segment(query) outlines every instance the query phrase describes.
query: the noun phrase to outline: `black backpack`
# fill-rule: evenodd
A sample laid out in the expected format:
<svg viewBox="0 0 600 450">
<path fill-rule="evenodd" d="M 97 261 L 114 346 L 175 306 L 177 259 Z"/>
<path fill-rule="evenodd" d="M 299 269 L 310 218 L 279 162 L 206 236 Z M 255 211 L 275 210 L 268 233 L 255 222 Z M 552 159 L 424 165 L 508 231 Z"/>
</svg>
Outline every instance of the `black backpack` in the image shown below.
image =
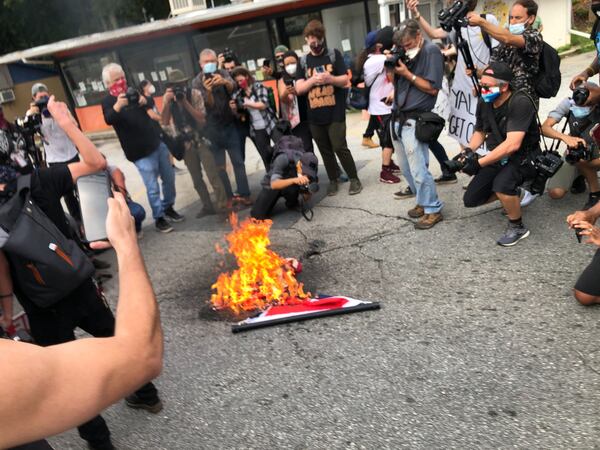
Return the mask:
<svg viewBox="0 0 600 450">
<path fill-rule="evenodd" d="M 36 204 L 31 197 L 31 175 L 18 177 L 16 193 L 0 207 L 0 226 L 6 239 L 1 247 L 9 260 L 15 280 L 21 291 L 38 307 L 47 308 L 61 300 L 94 274 L 94 266 L 75 241 L 66 237 Z"/>
<path fill-rule="evenodd" d="M 299 160 L 303 160 L 302 171 L 304 175 L 308 177 L 312 181 L 318 181 L 318 160 L 315 154 L 305 151 L 302 139 L 292 135 L 283 135 L 276 144 L 272 159 L 273 162 L 279 155 L 284 154 L 286 155 L 291 164 L 297 164 Z"/>
<path fill-rule="evenodd" d="M 544 41 L 539 63 L 539 71 L 534 83 L 536 93 L 542 98 L 551 98 L 556 96 L 561 86 L 561 78 L 560 65 L 561 61 L 557 51 L 551 46 Z"/>
</svg>

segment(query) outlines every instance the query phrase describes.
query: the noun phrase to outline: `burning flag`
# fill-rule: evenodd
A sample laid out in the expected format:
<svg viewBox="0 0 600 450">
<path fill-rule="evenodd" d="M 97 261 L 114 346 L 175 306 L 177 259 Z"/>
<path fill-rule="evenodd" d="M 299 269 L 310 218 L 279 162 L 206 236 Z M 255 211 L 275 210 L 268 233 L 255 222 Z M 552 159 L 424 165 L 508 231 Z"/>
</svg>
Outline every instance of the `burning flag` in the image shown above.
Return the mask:
<svg viewBox="0 0 600 450">
<path fill-rule="evenodd" d="M 269 248 L 270 244 L 269 233 L 272 224 L 271 220 L 260 221 L 252 218 L 247 219 L 239 223 L 237 215 L 232 214 L 230 219 L 233 230 L 226 237 L 228 244 L 228 252 L 234 255 L 238 264 L 238 268 L 230 274 L 221 273 L 212 288 L 217 291 L 211 297 L 212 306 L 216 309 L 228 309 L 237 314 L 259 310 L 264 310 L 273 305 L 285 305 L 298 304 L 310 296 L 304 292 L 302 283 L 298 282 L 295 276 L 296 271 L 290 261 L 280 256 Z"/>
</svg>

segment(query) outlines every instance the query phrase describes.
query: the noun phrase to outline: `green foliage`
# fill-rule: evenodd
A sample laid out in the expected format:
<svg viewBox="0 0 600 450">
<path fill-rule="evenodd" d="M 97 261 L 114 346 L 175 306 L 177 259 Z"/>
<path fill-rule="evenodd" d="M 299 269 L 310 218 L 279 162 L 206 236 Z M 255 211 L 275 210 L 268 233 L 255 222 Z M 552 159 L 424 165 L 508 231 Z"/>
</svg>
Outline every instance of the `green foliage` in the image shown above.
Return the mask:
<svg viewBox="0 0 600 450">
<path fill-rule="evenodd" d="M 145 22 L 144 9 L 148 20 L 152 17 L 156 19 L 166 18 L 170 12 L 168 0 L 0 0 L 0 55 L 61 40 L 92 33 L 106 31 L 130 25 L 141 23 Z"/>
</svg>

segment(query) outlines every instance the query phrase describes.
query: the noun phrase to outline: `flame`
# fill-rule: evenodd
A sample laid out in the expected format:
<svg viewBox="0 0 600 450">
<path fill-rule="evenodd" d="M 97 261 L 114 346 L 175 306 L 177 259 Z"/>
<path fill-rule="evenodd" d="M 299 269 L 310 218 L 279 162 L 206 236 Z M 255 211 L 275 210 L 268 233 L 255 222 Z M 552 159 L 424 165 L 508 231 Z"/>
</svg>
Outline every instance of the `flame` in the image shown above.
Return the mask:
<svg viewBox="0 0 600 450">
<path fill-rule="evenodd" d="M 228 244 L 228 252 L 234 255 L 239 268 L 231 273 L 221 273 L 211 288 L 217 292 L 211 295 L 211 303 L 215 309 L 230 309 L 237 314 L 243 311 L 263 310 L 271 305 L 292 304 L 300 302 L 309 296 L 303 290 L 303 284 L 297 281 L 294 270 L 285 259 L 269 249 L 270 243 L 269 234 L 272 224 L 271 220 L 257 220 L 250 217 L 239 224 L 237 215 L 231 213 L 230 220 L 233 229 L 226 237 Z M 217 251 L 221 250 L 217 243 Z"/>
</svg>

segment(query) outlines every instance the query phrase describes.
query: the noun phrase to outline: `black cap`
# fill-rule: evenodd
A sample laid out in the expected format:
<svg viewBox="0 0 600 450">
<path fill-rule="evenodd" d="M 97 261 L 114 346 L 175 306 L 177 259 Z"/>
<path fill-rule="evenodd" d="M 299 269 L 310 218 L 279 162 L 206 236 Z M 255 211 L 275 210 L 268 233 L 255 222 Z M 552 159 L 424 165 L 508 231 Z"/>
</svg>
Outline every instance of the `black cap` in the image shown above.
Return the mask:
<svg viewBox="0 0 600 450">
<path fill-rule="evenodd" d="M 513 78 L 513 73 L 510 67 L 506 64 L 502 62 L 498 62 L 494 61 L 489 64 L 483 71 L 483 75 L 492 77 L 498 80 L 501 80 L 507 82 L 511 82 Z"/>
<path fill-rule="evenodd" d="M 376 38 L 376 43 L 381 43 L 383 47 L 382 50 L 390 50 L 393 46 L 392 40 L 394 32 L 393 28 L 391 26 L 387 26 L 378 31 Z"/>
</svg>

